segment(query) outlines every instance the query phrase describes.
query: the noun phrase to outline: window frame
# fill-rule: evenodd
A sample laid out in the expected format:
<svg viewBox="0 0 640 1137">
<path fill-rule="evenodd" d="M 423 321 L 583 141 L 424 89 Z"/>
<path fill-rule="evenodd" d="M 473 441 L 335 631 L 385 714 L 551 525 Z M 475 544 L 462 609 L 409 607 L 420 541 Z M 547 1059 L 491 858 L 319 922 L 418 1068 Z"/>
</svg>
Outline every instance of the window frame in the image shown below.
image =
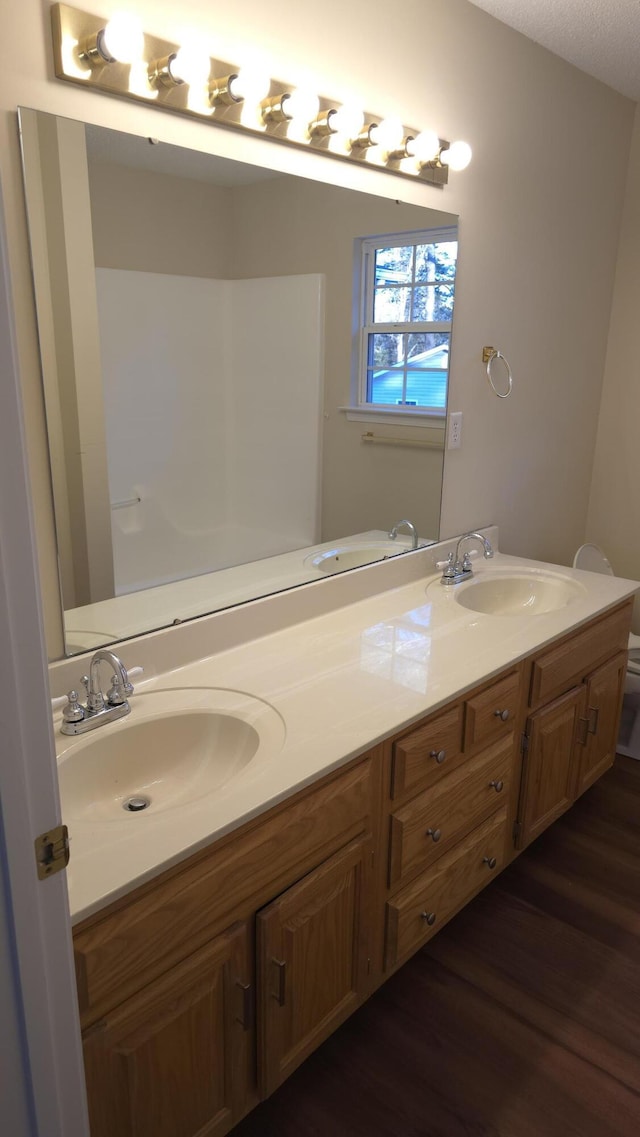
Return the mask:
<svg viewBox="0 0 640 1137">
<path fill-rule="evenodd" d="M 459 241 L 457 225 L 452 225 L 363 238 L 356 242 L 356 277 L 357 303 L 353 306 L 358 319 L 354 331 L 351 406 L 346 408 L 348 418 L 363 421 L 377 420 L 394 422 L 399 419 L 419 421 L 421 425 L 444 429 L 446 417 L 451 357 L 452 321 L 409 321 L 398 323 L 377 323 L 373 321 L 375 289 L 375 251 L 382 248 L 394 248 Z M 415 334 L 439 331 L 449 335 L 449 365 L 446 372 L 447 395 L 444 408 L 374 403 L 367 398 L 369 363 L 369 337 L 374 334 Z M 418 286 L 414 280 L 411 284 L 412 289 Z M 455 275 L 452 282 L 455 293 Z"/>
</svg>

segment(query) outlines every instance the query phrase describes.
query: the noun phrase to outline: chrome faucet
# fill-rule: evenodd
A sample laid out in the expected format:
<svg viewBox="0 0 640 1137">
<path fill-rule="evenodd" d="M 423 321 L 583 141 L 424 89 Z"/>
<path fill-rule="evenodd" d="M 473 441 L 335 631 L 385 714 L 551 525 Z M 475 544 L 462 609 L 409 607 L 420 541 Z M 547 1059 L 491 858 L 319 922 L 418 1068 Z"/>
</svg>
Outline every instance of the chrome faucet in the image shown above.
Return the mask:
<svg viewBox="0 0 640 1137">
<path fill-rule="evenodd" d="M 404 519 L 397 522 L 389 532 L 388 535 L 389 539 L 394 540 L 397 538 L 399 528 L 405 526 L 409 530 L 412 537 L 412 549 L 414 550 L 418 548 L 418 535 L 416 527 L 408 520 Z"/>
<path fill-rule="evenodd" d="M 473 531 L 460 536 L 455 551 L 450 553 L 440 582 L 445 585 L 457 584 L 469 579 L 473 574 L 473 569 L 469 553 L 465 552 L 464 557 L 460 560 L 460 552 L 462 544 L 469 539 L 474 539 L 480 542 L 483 548 L 483 555 L 487 560 L 494 556 L 493 548 L 487 538 L 480 533 Z"/>
<path fill-rule="evenodd" d="M 129 680 L 126 668 L 117 655 L 106 649 L 98 649 L 92 657 L 88 676 L 83 676 L 82 680 L 87 693 L 86 704 L 82 706 L 74 689 L 67 694 L 67 703 L 63 710 L 63 722 L 60 732 L 66 735 L 77 735 L 95 728 L 103 724 L 123 717 L 129 713 L 131 709 L 127 697 L 132 694 L 134 689 Z M 113 672 L 111 685 L 105 697 L 99 681 L 99 666 L 102 661 L 109 664 Z"/>
</svg>

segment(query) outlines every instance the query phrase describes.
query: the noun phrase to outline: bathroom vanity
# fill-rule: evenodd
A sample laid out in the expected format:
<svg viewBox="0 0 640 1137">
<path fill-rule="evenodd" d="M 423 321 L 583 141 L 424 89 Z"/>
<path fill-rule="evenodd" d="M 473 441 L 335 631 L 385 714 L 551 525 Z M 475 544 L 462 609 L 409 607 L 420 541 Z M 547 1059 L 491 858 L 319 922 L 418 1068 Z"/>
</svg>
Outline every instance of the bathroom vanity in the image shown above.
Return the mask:
<svg viewBox="0 0 640 1137">
<path fill-rule="evenodd" d="M 250 764 L 216 793 L 176 808 L 123 819 L 68 821 L 71 837 L 70 892 L 92 1137 L 191 1137 L 226 1133 L 262 1098 L 268 1095 L 376 989 L 613 763 L 624 680 L 634 583 L 499 557 L 491 568 L 476 568 L 477 593 L 447 591 L 433 574 L 160 676 L 148 684 L 152 692 L 221 689 L 252 691 L 279 713 L 286 729 L 264 767 Z M 537 581 L 523 612 L 519 581 Z M 145 697 L 144 692 L 132 699 L 131 725 Z M 61 770 L 67 743 L 59 740 Z M 127 730 L 122 722 L 105 731 Z"/>
</svg>

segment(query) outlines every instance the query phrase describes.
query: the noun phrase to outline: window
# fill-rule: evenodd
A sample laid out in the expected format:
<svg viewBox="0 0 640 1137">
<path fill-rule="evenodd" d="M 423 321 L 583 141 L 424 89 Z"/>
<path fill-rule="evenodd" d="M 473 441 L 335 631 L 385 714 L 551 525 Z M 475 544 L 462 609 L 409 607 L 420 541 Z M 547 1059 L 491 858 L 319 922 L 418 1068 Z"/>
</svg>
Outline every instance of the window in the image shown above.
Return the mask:
<svg viewBox="0 0 640 1137">
<path fill-rule="evenodd" d="M 362 261 L 360 266 L 362 322 L 360 332 L 358 379 L 354 409 L 418 416 L 431 416 L 443 421 L 446 411 L 450 345 L 458 242 L 455 228 L 366 239 L 361 242 Z"/>
</svg>

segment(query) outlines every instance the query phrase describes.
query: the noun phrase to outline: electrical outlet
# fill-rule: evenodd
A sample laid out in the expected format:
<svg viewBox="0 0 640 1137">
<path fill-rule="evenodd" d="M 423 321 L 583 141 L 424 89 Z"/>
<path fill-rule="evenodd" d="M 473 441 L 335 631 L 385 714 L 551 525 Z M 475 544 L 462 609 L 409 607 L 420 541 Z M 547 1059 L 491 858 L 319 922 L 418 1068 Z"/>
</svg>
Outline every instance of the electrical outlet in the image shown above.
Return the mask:
<svg viewBox="0 0 640 1137">
<path fill-rule="evenodd" d="M 447 449 L 456 449 L 461 447 L 462 421 L 462 412 L 451 412 L 448 417 L 448 430 Z"/>
</svg>

